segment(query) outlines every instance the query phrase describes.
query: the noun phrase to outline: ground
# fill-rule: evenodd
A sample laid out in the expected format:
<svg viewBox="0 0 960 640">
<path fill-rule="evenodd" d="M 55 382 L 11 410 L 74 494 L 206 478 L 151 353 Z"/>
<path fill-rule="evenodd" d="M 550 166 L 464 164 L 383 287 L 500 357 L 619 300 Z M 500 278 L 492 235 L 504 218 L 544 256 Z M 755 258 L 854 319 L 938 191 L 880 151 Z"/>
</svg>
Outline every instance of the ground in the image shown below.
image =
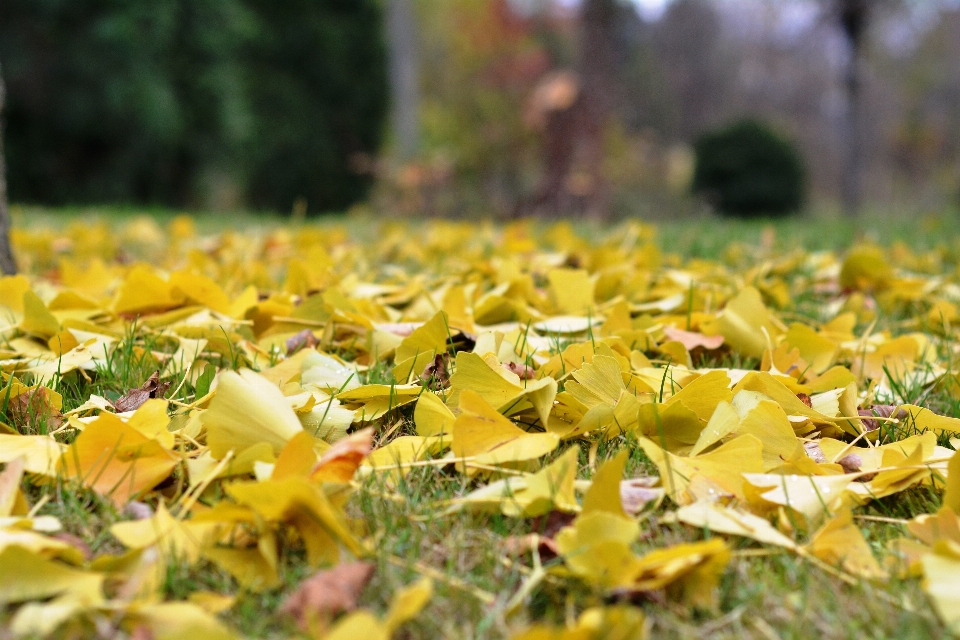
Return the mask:
<svg viewBox="0 0 960 640">
<path fill-rule="evenodd" d="M 218 371 L 244 368 L 268 371 L 298 347 L 325 351 L 359 367 L 359 383 L 396 385 L 393 355 L 381 358 L 352 326 L 368 320 L 391 326 L 399 338 L 434 316 L 422 292 L 446 296 L 452 286 L 475 284 L 460 307 L 451 301 L 444 319 L 463 309 L 471 318 L 450 319 L 440 352 L 468 351 L 483 329 L 454 326 L 475 320 L 481 296 L 497 283 L 515 283 L 502 296 L 532 309 L 531 323 L 560 316 L 613 317 L 618 298 L 629 304 L 631 330 L 651 337 L 645 346 L 620 340 L 599 322 L 574 333 L 543 328 L 544 344 L 507 349 L 535 376 L 549 358 L 577 345 L 613 344 L 627 379 L 648 364 L 669 379 L 676 357 L 691 356 L 683 371 L 770 369 L 750 340 L 786 340 L 760 330 L 710 329 L 712 321 L 746 288 L 760 292 L 772 326 L 806 325 L 826 336 L 825 326 L 843 312 L 854 314 L 853 337 L 880 336 L 871 350 L 905 335 L 923 343 L 906 362 L 880 359 L 881 374 L 839 349 L 830 362 L 856 377 L 857 405 L 920 405 L 941 416 L 960 417 L 960 401 L 949 381 L 956 350 L 954 329 L 943 313 L 953 307 L 960 254 L 953 216 L 878 216 L 855 222 L 814 217 L 741 222 L 707 218 L 649 225 L 630 220 L 617 225 L 524 223 L 508 227 L 348 217 L 298 223 L 249 216 L 233 218 L 227 230 L 221 217 L 190 220 L 165 211 L 131 222 L 124 212 L 99 212 L 101 226 L 81 222 L 90 211 L 58 211 L 18 210 L 17 248 L 33 289 L 59 325 L 44 336 L 13 307 L 4 369 L 29 384 L 42 382 L 61 396 L 65 415 L 97 395 L 113 403 L 157 372 L 169 382 L 170 416 L 212 411 L 214 399 L 197 404 L 211 383 L 201 380 L 204 362 Z M 920 576 L 906 574 L 888 542 L 907 536 L 906 522 L 943 506 L 945 463 L 892 494 L 853 506 L 853 520 L 882 574 L 870 579 L 840 558 L 805 557 L 781 547 L 671 521 L 678 504 L 698 495 L 673 493 L 634 516 L 640 532 L 629 548 L 634 557 L 683 543 L 723 539 L 731 554 L 709 599 L 694 599 L 682 571 L 672 585 L 630 592 L 570 571 L 562 554 L 542 560 L 548 571 L 517 604 L 514 599 L 536 570 L 533 556 L 516 542 L 532 532 L 553 535 L 547 512 L 541 517 L 510 516 L 498 507 L 448 512 L 450 502 L 504 476 L 462 473 L 448 463 L 409 464 L 406 475 L 361 468 L 351 481 L 342 516 L 375 568 L 358 604 L 381 617 L 399 590 L 425 577 L 432 581 L 432 595 L 422 611 L 396 629 L 399 638 L 509 638 L 534 625 L 570 626 L 586 608 L 627 603 L 642 612 L 650 638 L 925 638 L 946 636 L 948 630 Z M 169 559 L 151 601 L 181 601 L 200 591 L 231 596 L 218 618 L 235 634 L 248 637 L 287 637 L 303 633 L 279 605 L 319 568 L 311 565 L 295 525 L 277 521 L 277 586 L 246 584 L 211 556 Z M 20 485 L 27 505 L 60 521 L 65 541 L 95 559 L 128 553 L 110 527 L 143 516 L 65 465 L 50 477 L 27 473 Z M 569 437 L 531 466 L 508 464 L 507 476 L 544 467 L 575 448 L 577 481 L 587 481 L 620 451 L 628 451 L 623 478 L 664 476 L 642 441 L 661 443 L 641 422 L 631 429 L 614 429 L 608 423 L 580 438 Z M 45 379 L 29 370 L 54 338 L 69 329 L 67 303 L 53 303 L 64 290 L 82 291 L 93 306 L 83 321 L 117 337 L 109 356 L 86 368 Z M 170 275 L 186 268 L 208 275 L 226 295 L 225 317 L 250 283 L 259 294 L 234 316 L 249 322 L 223 330 L 223 349 L 210 333 L 184 331 L 176 309 L 206 306 L 198 293 L 179 294 Z M 200 430 L 193 444 L 178 434 L 177 463 L 168 477 L 131 497 L 155 511 L 163 504 L 182 507 L 187 486 L 195 486 L 182 460 L 198 456 L 209 446 Z M 123 307 L 123 287 L 138 259 L 155 265 L 172 303 Z M 427 437 L 411 403 L 396 408 L 391 390 L 389 408 L 372 423 L 374 450 L 403 437 Z M 15 435 L 50 434 L 64 445 L 75 445 L 83 425 L 56 426 L 44 410 L 18 420 L 5 402 L 5 421 Z M 140 627 L 117 612 L 104 627 L 101 613 L 82 613 L 58 633 L 138 634 Z M 592 275 L 594 303 L 579 309 L 549 274 L 555 269 Z M 841 270 L 853 247 L 875 246 L 889 274 L 879 276 L 873 266 L 846 283 Z M 861 448 L 898 442 L 928 430 L 918 421 L 902 420 L 856 441 Z M 662 329 L 667 326 L 725 338 L 720 349 L 668 347 Z M 831 502 L 821 520 L 790 530 L 787 510 L 762 512 L 797 544 L 805 544 L 837 508 Z M 229 500 L 226 487 L 235 478 L 217 478 L 201 493 L 194 514 Z M 205 338 L 204 348 L 186 367 L 170 364 L 180 338 Z M 101 285 L 70 274 L 62 258 L 89 274 L 89 260 L 102 258 L 110 276 Z M 311 295 L 333 289 L 345 297 L 327 296 L 316 318 L 300 312 Z M 12 636 L 18 602 L 0 609 L 0 638 Z M 679 308 L 665 311 L 642 307 L 679 292 L 690 295 Z M 529 408 L 509 417 L 534 432 L 544 430 Z M 960 431 L 934 430 L 937 446 L 952 450 Z M 130 575 L 74 560 L 70 566 L 107 573 L 118 584 Z M 574 371 L 555 373 L 559 392 L 570 391 Z M 662 409 L 675 390 L 660 386 L 651 401 Z M 817 375 L 806 369 L 793 377 L 797 385 L 815 385 Z M 357 293 L 365 281 L 390 288 L 371 296 Z M 411 382 L 443 390 L 445 381 L 415 377 Z M 305 328 L 313 338 L 304 346 L 287 347 Z M 19 337 L 34 341 L 38 353 L 26 353 Z M 747 505 L 738 493 L 725 502 L 730 508 Z M 314 390 L 315 401 L 333 406 L 328 396 Z M 855 437 L 839 430 L 831 437 L 849 442 Z M 472 416 L 462 403 L 450 409 Z M 342 404 L 362 411 L 363 401 Z M 511 319 L 488 314 L 498 325 Z M 524 331 L 501 325 L 507 335 Z M 625 383 L 637 395 L 640 383 Z"/>
</svg>

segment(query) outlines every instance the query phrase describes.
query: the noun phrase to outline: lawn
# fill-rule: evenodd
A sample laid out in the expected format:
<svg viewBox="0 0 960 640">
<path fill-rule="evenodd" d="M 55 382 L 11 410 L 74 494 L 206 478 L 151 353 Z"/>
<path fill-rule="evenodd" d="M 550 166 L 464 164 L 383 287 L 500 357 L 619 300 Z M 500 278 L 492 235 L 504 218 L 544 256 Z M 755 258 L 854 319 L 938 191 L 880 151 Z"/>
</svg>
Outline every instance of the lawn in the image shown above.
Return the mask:
<svg viewBox="0 0 960 640">
<path fill-rule="evenodd" d="M 0 636 L 112 637 L 683 638 L 925 638 L 960 633 L 960 473 L 960 382 L 954 370 L 960 299 L 960 241 L 952 215 L 736 222 L 707 218 L 659 223 L 521 222 L 510 224 L 381 220 L 359 215 L 293 223 L 257 216 L 216 217 L 137 212 L 17 209 L 14 244 L 25 275 L 0 279 L 4 382 L 0 458 Z"/>
</svg>

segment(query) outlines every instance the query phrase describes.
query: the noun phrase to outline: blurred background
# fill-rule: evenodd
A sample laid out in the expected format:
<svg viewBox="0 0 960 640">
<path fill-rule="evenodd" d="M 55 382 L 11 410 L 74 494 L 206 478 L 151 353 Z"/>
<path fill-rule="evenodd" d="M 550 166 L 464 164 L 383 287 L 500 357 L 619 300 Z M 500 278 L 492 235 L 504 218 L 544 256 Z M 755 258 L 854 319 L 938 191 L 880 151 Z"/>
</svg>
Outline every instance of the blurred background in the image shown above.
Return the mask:
<svg viewBox="0 0 960 640">
<path fill-rule="evenodd" d="M 95 204 L 144 205 L 212 211 L 258 210 L 303 215 L 371 208 L 374 212 L 414 216 L 573 216 L 670 218 L 728 209 L 725 188 L 741 179 L 734 213 L 753 215 L 803 209 L 828 215 L 869 211 L 940 212 L 960 207 L 960 0 L 255 0 L 4 0 L 0 5 L 0 74 L 6 87 L 4 139 L 9 197 L 13 203 L 52 206 Z M 740 140 L 743 161 L 738 166 L 727 140 Z M 757 191 L 775 184 L 777 193 L 758 198 Z M 746 182 L 736 172 L 750 165 Z M 767 157 L 755 148 L 775 146 Z"/>
</svg>

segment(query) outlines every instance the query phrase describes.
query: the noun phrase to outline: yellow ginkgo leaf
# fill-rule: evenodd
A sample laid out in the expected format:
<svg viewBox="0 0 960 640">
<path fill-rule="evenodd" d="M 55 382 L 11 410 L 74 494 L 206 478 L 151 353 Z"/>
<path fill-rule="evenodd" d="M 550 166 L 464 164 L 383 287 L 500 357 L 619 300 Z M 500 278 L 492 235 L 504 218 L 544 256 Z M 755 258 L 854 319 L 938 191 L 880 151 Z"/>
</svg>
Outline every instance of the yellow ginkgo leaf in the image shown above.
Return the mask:
<svg viewBox="0 0 960 640">
<path fill-rule="evenodd" d="M 195 304 L 204 306 L 214 311 L 225 314 L 230 314 L 231 308 L 231 301 L 221 287 L 215 282 L 201 273 L 184 271 L 178 271 L 171 274 L 169 282 L 170 286 L 174 288 L 173 296 L 176 297 L 178 293 L 185 297 L 187 304 Z"/>
<path fill-rule="evenodd" d="M 109 498 L 118 506 L 122 506 L 134 496 L 155 486 L 168 477 L 178 463 L 179 457 L 156 439 L 148 438 L 112 414 L 103 413 L 90 423 L 63 454 L 61 460 L 62 470 L 65 476 L 75 480 Z"/>
<path fill-rule="evenodd" d="M 605 511 L 626 518 L 628 517 L 623 508 L 621 493 L 621 485 L 623 474 L 629 454 L 629 450 L 623 449 L 612 458 L 606 461 L 599 467 L 592 480 L 589 488 L 584 496 L 582 508 L 584 514 L 596 511 Z"/>
<path fill-rule="evenodd" d="M 948 471 L 946 488 L 943 498 L 943 506 L 953 510 L 954 513 L 960 516 L 960 453 L 954 453 L 948 464 Z"/>
<path fill-rule="evenodd" d="M 57 474 L 59 460 L 66 447 L 52 438 L 45 436 L 28 436 L 0 434 L 0 463 L 9 463 L 18 458 L 22 458 L 24 462 L 24 468 L 27 472 L 47 476 L 53 476 Z"/>
<path fill-rule="evenodd" d="M 135 315 L 168 310 L 183 305 L 186 296 L 177 288 L 165 281 L 146 265 L 138 265 L 129 272 L 118 290 L 112 306 L 114 312 L 123 315 Z"/>
<path fill-rule="evenodd" d="M 459 458 L 472 458 L 475 464 L 488 466 L 505 465 L 537 459 L 557 448 L 560 438 L 552 433 L 527 433 L 505 418 L 477 393 L 468 389 L 461 394 L 460 401 L 461 414 L 457 418 L 452 428 L 452 452 Z M 458 462 L 458 469 L 475 475 L 479 468 L 463 462 Z"/>
<path fill-rule="evenodd" d="M 708 502 L 698 502 L 679 508 L 675 513 L 676 520 L 695 527 L 713 532 L 750 538 L 759 542 L 782 547 L 791 550 L 797 550 L 796 543 L 775 528 L 768 520 L 747 512 Z"/>
<path fill-rule="evenodd" d="M 395 355 L 396 366 L 393 371 L 395 379 L 401 382 L 405 382 L 412 376 L 419 376 L 425 367 L 433 360 L 436 354 L 445 352 L 451 331 L 445 314 L 441 311 L 435 314 L 431 319 L 405 337 L 396 348 Z"/>
<path fill-rule="evenodd" d="M 594 306 L 594 284 L 586 270 L 578 269 L 551 269 L 547 275 L 551 300 L 557 311 L 561 314 L 576 316 L 586 316 Z"/>
<path fill-rule="evenodd" d="M 935 545 L 932 553 L 924 555 L 921 559 L 924 576 L 924 589 L 931 596 L 938 614 L 954 636 L 960 635 L 960 589 L 958 589 L 958 576 L 960 576 L 960 545 L 942 541 Z"/>
<path fill-rule="evenodd" d="M 723 402 L 731 402 L 734 393 L 730 390 L 730 378 L 726 371 L 719 370 L 708 372 L 694 380 L 666 401 L 667 405 L 682 403 L 702 420 L 710 420 L 718 405 Z"/>
<path fill-rule="evenodd" d="M 172 449 L 174 445 L 174 434 L 167 429 L 170 419 L 167 412 L 169 404 L 167 400 L 152 397 L 139 407 L 127 421 L 128 426 L 136 430 L 146 437 L 160 442 L 165 448 Z"/>
<path fill-rule="evenodd" d="M 61 329 L 60 323 L 48 309 L 41 299 L 32 291 L 26 291 L 23 296 L 24 317 L 20 324 L 20 329 L 27 334 L 37 337 L 45 341 L 49 339 Z"/>
<path fill-rule="evenodd" d="M 196 604 L 185 602 L 167 602 L 138 607 L 132 610 L 124 620 L 124 625 L 131 630 L 138 629 L 146 629 L 152 639 L 159 640 L 182 640 L 186 638 L 201 640 L 235 640 L 240 637 L 233 633 L 218 619 Z"/>
<path fill-rule="evenodd" d="M 322 489 L 306 479 L 289 477 L 282 480 L 273 480 L 262 482 L 241 482 L 228 485 L 226 491 L 239 504 L 250 508 L 266 521 L 285 522 L 297 530 L 305 545 L 308 559 L 311 565 L 336 562 L 339 556 L 339 544 L 356 556 L 362 555 L 366 551 L 346 525 L 343 515 L 326 496 Z"/>
<path fill-rule="evenodd" d="M 761 506 L 765 503 L 787 507 L 805 516 L 808 522 L 813 523 L 819 522 L 825 513 L 829 513 L 838 505 L 843 503 L 845 489 L 855 480 L 856 476 L 849 475 L 829 476 L 809 476 L 745 473 L 743 477 L 749 485 L 758 489 L 758 500 L 750 502 L 756 506 Z"/>
<path fill-rule="evenodd" d="M 0 574 L 0 604 L 6 604 L 53 597 L 69 592 L 101 598 L 102 586 L 104 579 L 102 574 L 81 570 L 54 560 L 49 560 L 40 555 L 18 546 L 9 546 L 0 551 L 0 566 L 3 570 Z"/>
<path fill-rule="evenodd" d="M 649 458 L 656 464 L 660 472 L 661 483 L 666 490 L 668 496 L 678 504 L 683 505 L 693 503 L 696 497 L 689 490 L 691 483 L 697 476 L 701 476 L 727 493 L 744 499 L 743 485 L 744 481 L 744 474 L 756 473 L 763 467 L 762 442 L 753 435 L 742 435 L 733 439 L 711 452 L 692 457 L 679 456 L 663 450 L 652 439 L 640 438 L 640 444 Z"/>
<path fill-rule="evenodd" d="M 459 352 L 456 359 L 456 371 L 451 377 L 451 387 L 447 402 L 452 403 L 460 401 L 461 394 L 468 390 L 480 396 L 488 403 L 506 415 L 510 415 L 531 407 L 535 409 L 542 425 L 546 425 L 557 393 L 557 381 L 549 377 L 536 380 L 521 381 L 519 377 L 505 369 L 501 372 L 497 372 L 481 357 L 474 353 Z"/>
<path fill-rule="evenodd" d="M 842 567 L 847 572 L 862 578 L 869 580 L 885 577 L 886 573 L 880 567 L 858 527 L 854 525 L 852 515 L 849 509 L 844 509 L 821 527 L 813 536 L 805 548 L 807 552 L 829 564 Z"/>
<path fill-rule="evenodd" d="M 432 580 L 428 578 L 423 578 L 418 581 L 405 587 L 394 594 L 389 608 L 383 621 L 387 636 L 391 636 L 400 625 L 415 618 L 429 602 L 434 592 Z"/>
<path fill-rule="evenodd" d="M 466 507 L 477 510 L 500 511 L 505 515 L 513 517 L 536 517 L 552 511 L 574 512 L 579 509 L 574 492 L 577 467 L 578 448 L 570 448 L 567 452 L 535 474 L 520 476 L 513 476 L 494 482 L 453 501 L 448 513 L 454 512 Z"/>
<path fill-rule="evenodd" d="M 455 421 L 456 417 L 438 396 L 432 392 L 426 391 L 419 398 L 414 413 L 414 420 L 418 435 L 426 437 L 450 432 Z"/>
<path fill-rule="evenodd" d="M 189 563 L 195 563 L 200 557 L 202 548 L 212 542 L 219 525 L 212 522 L 196 522 L 180 520 L 171 516 L 165 506 L 161 503 L 152 517 L 138 520 L 117 523 L 111 526 L 110 531 L 120 542 L 130 549 L 144 549 L 155 545 L 173 558 L 185 560 Z"/>
<path fill-rule="evenodd" d="M 771 340 L 775 341 L 781 333 L 780 328 L 763 302 L 760 292 L 755 287 L 746 287 L 738 293 L 736 297 L 729 301 L 717 319 L 707 326 L 701 327 L 704 333 L 710 335 L 722 335 L 726 344 L 730 345 L 734 351 L 750 357 L 760 358 Z"/>
<path fill-rule="evenodd" d="M 207 442 L 214 459 L 222 459 L 229 450 L 239 451 L 262 442 L 268 443 L 276 456 L 292 437 L 303 431 L 300 421 L 278 388 L 263 377 L 249 370 L 243 369 L 239 373 L 227 370 L 221 373 L 217 379 L 216 393 L 209 406 L 201 415 L 201 420 L 207 431 Z"/>
<path fill-rule="evenodd" d="M 581 578 L 605 588 L 624 587 L 631 584 L 639 571 L 639 560 L 631 550 L 631 546 L 638 536 L 641 529 L 636 521 L 605 511 L 595 511 L 578 516 L 572 525 L 564 528 L 555 537 L 557 548 L 568 568 Z"/>
<path fill-rule="evenodd" d="M 634 587 L 641 590 L 666 588 L 668 594 L 694 606 L 705 608 L 715 607 L 716 591 L 720 579 L 731 557 L 730 550 L 722 539 L 714 538 L 706 541 L 676 545 L 652 551 L 641 557 L 637 563 L 637 574 Z"/>
</svg>

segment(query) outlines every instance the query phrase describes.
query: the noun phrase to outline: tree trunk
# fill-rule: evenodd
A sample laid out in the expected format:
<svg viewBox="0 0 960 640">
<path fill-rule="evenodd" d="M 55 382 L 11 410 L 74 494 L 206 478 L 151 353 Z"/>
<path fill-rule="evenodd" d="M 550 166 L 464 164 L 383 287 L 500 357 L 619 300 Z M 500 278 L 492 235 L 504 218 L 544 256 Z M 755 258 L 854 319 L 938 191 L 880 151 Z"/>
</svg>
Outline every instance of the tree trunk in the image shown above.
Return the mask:
<svg viewBox="0 0 960 640">
<path fill-rule="evenodd" d="M 10 243 L 10 232 L 11 224 L 7 198 L 6 169 L 4 157 L 3 137 L 4 125 L 3 118 L 6 94 L 2 71 L 0 66 L 0 269 L 7 275 L 15 274 L 17 270 Z"/>
<path fill-rule="evenodd" d="M 412 0 L 387 0 L 387 33 L 389 48 L 389 63 L 392 99 L 392 127 L 396 142 L 396 151 L 399 161 L 409 161 L 417 156 L 419 145 L 419 126 L 418 119 L 419 97 L 419 85 L 416 43 L 416 22 Z"/>
<path fill-rule="evenodd" d="M 844 213 L 850 217 L 858 216 L 863 204 L 863 190 L 864 150 L 862 93 L 865 39 L 869 18 L 869 0 L 840 0 L 839 15 L 842 28 L 847 40 L 849 55 L 844 82 L 847 100 L 847 111 L 845 120 L 844 135 L 846 149 L 843 174 L 842 197 Z"/>
<path fill-rule="evenodd" d="M 609 213 L 609 188 L 603 174 L 604 134 L 616 102 L 617 87 L 616 74 L 616 31 L 618 8 L 616 0 L 585 0 L 582 11 L 582 40 L 580 66 L 580 74 L 582 81 L 584 119 L 583 126 L 585 164 L 590 168 L 591 190 L 587 205 L 588 213 L 597 217 L 606 217 Z"/>
</svg>

